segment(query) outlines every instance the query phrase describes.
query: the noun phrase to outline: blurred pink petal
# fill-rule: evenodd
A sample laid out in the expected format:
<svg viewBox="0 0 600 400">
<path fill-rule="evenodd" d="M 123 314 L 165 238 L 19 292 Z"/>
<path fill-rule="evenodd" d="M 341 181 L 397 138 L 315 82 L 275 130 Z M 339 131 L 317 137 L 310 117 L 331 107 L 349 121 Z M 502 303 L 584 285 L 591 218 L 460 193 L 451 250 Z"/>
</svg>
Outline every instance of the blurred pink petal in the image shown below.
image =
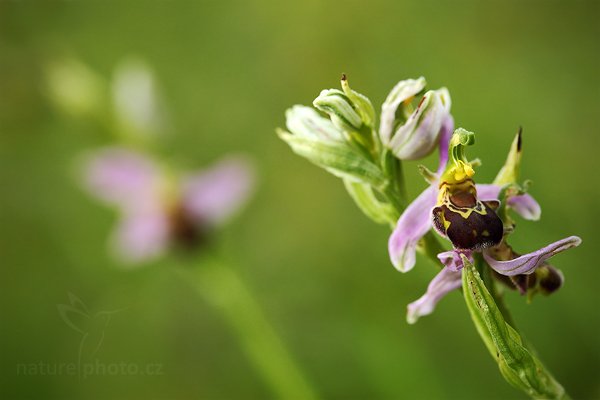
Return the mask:
<svg viewBox="0 0 600 400">
<path fill-rule="evenodd" d="M 84 184 L 92 195 L 106 202 L 117 206 L 123 210 L 131 210 L 143 205 L 159 201 L 158 196 L 159 170 L 151 160 L 137 153 L 121 148 L 116 147 L 104 149 L 94 153 L 86 160 L 84 168 Z"/>
<path fill-rule="evenodd" d="M 121 221 L 113 237 L 113 245 L 118 257 L 124 261 L 130 263 L 137 263 L 150 260 L 159 256 L 164 253 L 169 243 L 170 237 L 170 230 L 168 218 L 160 209 L 149 209 L 145 210 L 140 210 L 125 215 Z"/>
<path fill-rule="evenodd" d="M 217 225 L 224 223 L 247 202 L 254 186 L 254 173 L 252 164 L 244 158 L 238 157 L 230 157 L 220 161 L 211 168 L 195 175 L 189 176 L 183 183 L 183 206 L 193 219 L 201 222 Z"/>
</svg>

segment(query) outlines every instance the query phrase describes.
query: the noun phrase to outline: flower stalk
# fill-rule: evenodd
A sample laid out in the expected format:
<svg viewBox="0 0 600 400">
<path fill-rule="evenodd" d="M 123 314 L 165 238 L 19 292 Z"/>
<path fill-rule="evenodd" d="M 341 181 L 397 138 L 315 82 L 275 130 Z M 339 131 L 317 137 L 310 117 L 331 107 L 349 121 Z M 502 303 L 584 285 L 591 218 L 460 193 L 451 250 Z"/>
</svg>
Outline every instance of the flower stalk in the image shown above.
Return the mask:
<svg viewBox="0 0 600 400">
<path fill-rule="evenodd" d="M 197 293 L 217 310 L 233 331 L 240 346 L 272 392 L 275 398 L 294 400 L 301 399 L 313 400 L 318 398 L 314 390 L 272 325 L 266 316 L 258 300 L 250 288 L 239 275 L 236 269 L 216 257 L 208 257 L 206 255 L 193 265 L 180 266 L 177 270 L 184 279 L 193 286 Z"/>
</svg>

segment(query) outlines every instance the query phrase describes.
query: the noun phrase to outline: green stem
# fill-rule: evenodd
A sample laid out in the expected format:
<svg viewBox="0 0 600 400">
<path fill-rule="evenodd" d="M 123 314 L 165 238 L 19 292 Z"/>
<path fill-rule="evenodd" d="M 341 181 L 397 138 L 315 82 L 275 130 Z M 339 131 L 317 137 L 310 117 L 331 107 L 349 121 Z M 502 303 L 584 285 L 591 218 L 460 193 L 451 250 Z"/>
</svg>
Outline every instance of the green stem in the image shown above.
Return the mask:
<svg viewBox="0 0 600 400">
<path fill-rule="evenodd" d="M 544 375 L 551 381 L 551 385 L 555 387 L 562 387 L 549 371 L 547 367 L 537 358 L 537 353 L 529 341 L 527 341 L 523 334 L 519 332 L 508 308 L 504 300 L 503 294 L 498 290 L 498 286 L 494 280 L 489 266 L 484 262 L 483 257 L 479 254 L 475 254 L 475 268 L 479 273 L 485 287 L 491 296 L 496 306 L 500 312 L 505 322 L 517 332 L 521 339 L 523 347 L 537 359 L 538 367 L 537 374 Z M 477 330 L 485 344 L 489 347 L 484 332 L 477 328 Z M 564 400 L 570 399 L 569 395 L 562 389 L 562 396 L 556 398 Z M 496 358 L 496 350 L 490 349 L 492 356 Z"/>
<path fill-rule="evenodd" d="M 212 260 L 193 267 L 179 268 L 183 275 L 209 303 L 215 306 L 233 329 L 241 346 L 264 380 L 270 387 L 276 398 L 287 399 L 316 399 L 317 396 L 293 359 L 283 342 L 267 319 L 257 300 L 249 289 L 233 268 L 220 262 Z"/>
<path fill-rule="evenodd" d="M 498 285 L 494 282 L 490 267 L 484 262 L 480 254 L 475 254 L 475 267 L 479 272 L 486 287 L 490 293 L 507 323 L 515 330 L 520 333 L 504 299 L 503 293 L 498 290 Z"/>
</svg>

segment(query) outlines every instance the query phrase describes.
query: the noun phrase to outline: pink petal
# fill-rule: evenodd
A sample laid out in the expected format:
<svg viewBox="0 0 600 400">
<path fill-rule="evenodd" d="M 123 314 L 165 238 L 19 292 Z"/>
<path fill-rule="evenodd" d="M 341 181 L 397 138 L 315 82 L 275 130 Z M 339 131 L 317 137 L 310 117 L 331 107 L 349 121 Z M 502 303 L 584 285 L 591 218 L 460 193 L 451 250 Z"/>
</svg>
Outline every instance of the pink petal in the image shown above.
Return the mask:
<svg viewBox="0 0 600 400">
<path fill-rule="evenodd" d="M 541 207 L 533 197 L 528 194 L 524 194 L 518 196 L 510 197 L 507 202 L 508 206 L 525 219 L 535 221 L 540 219 L 541 215 Z"/>
<path fill-rule="evenodd" d="M 408 305 L 407 321 L 411 324 L 415 323 L 419 317 L 431 314 L 434 310 L 437 304 L 445 295 L 451 291 L 459 288 L 462 284 L 462 272 L 458 271 L 453 271 L 448 268 L 443 268 L 441 272 L 439 272 L 429 284 L 426 292 L 422 297 Z"/>
<path fill-rule="evenodd" d="M 529 220 L 539 220 L 541 213 L 541 208 L 535 199 L 527 193 L 521 195 L 510 197 L 507 202 L 507 206 L 512 209 L 523 218 Z M 476 184 L 478 198 L 482 200 L 488 200 L 497 199 L 501 190 L 501 186 L 490 184 Z"/>
<path fill-rule="evenodd" d="M 252 164 L 242 157 L 231 157 L 221 161 L 210 169 L 189 177 L 183 182 L 183 196 L 184 208 L 192 217 L 200 222 L 205 222 L 215 225 L 224 223 L 247 202 L 254 186 L 254 174 Z"/>
<path fill-rule="evenodd" d="M 416 248 L 419 240 L 428 232 L 432 225 L 431 210 L 435 206 L 437 191 L 436 186 L 430 186 L 417 197 L 406 209 L 399 219 L 395 228 L 389 240 L 388 247 L 391 260 L 394 266 L 401 272 L 406 272 L 413 268 L 415 264 L 416 254 Z"/>
<path fill-rule="evenodd" d="M 130 210 L 156 200 L 160 175 L 158 169 L 151 160 L 137 153 L 121 148 L 116 147 L 103 149 L 92 154 L 85 160 L 84 169 L 84 184 L 91 194 L 103 201 L 119 207 L 123 210 Z"/>
<path fill-rule="evenodd" d="M 112 239 L 114 249 L 118 257 L 123 261 L 127 263 L 138 263 L 150 260 L 163 254 L 169 243 L 169 222 L 167 216 L 159 210 L 145 210 L 134 213 L 126 214 L 121 221 Z"/>
<path fill-rule="evenodd" d="M 530 274 L 534 272 L 537 267 L 543 264 L 546 260 L 555 255 L 568 249 L 581 245 L 581 239 L 576 236 L 572 236 L 553 243 L 545 247 L 533 252 L 508 261 L 500 261 L 495 259 L 485 251 L 483 253 L 485 260 L 494 270 L 503 275 L 508 276 L 512 276 L 522 274 Z"/>
<path fill-rule="evenodd" d="M 463 267 L 463 263 L 462 259 L 460 255 L 463 254 L 473 263 L 474 262 L 471 250 L 451 250 L 444 252 L 438 254 L 437 257 L 447 268 L 453 271 L 460 271 Z"/>
</svg>

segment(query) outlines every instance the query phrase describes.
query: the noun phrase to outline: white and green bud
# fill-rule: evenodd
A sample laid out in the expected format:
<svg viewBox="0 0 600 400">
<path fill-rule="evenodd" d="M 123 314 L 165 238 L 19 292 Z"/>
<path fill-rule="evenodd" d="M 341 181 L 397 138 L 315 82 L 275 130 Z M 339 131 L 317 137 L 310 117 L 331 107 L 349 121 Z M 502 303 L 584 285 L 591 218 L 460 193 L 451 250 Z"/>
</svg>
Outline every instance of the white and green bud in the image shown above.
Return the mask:
<svg viewBox="0 0 600 400">
<path fill-rule="evenodd" d="M 333 122 L 322 116 L 314 109 L 300 105 L 296 105 L 286 111 L 286 126 L 288 131 L 278 129 L 277 133 L 292 149 L 296 153 L 334 174 L 352 182 L 359 182 L 379 187 L 386 183 L 386 179 L 379 167 L 365 156 L 361 151 L 347 141 L 343 133 L 334 126 Z"/>
<path fill-rule="evenodd" d="M 319 110 L 329 115 L 333 124 L 339 129 L 345 131 L 358 131 L 362 126 L 362 121 L 360 116 L 354 108 L 350 100 L 341 90 L 335 89 L 327 89 L 320 92 L 318 97 L 314 100 L 313 105 Z"/>
<path fill-rule="evenodd" d="M 325 118 L 312 108 L 300 105 L 295 105 L 286 111 L 286 125 L 289 131 L 295 135 L 302 138 L 330 141 L 343 141 L 343 135 L 333 124 L 329 119 Z"/>
<path fill-rule="evenodd" d="M 427 91 L 420 100 L 415 110 L 413 106 L 416 96 L 423 92 L 426 83 L 423 77 L 416 80 L 408 80 L 399 82 L 389 95 L 382 107 L 382 112 L 380 132 L 380 138 L 382 143 L 391 150 L 396 157 L 403 160 L 412 160 L 422 158 L 431 153 L 438 143 L 443 128 L 451 132 L 453 128 L 453 122 L 450 114 L 451 100 L 448 90 L 444 88 Z"/>
<path fill-rule="evenodd" d="M 341 83 L 343 90 L 333 89 L 327 89 L 322 91 L 317 98 L 313 101 L 313 105 L 319 110 L 329 115 L 333 124 L 340 130 L 348 132 L 357 132 L 362 130 L 365 126 L 371 128 L 373 127 L 375 116 L 374 110 L 372 105 L 368 98 L 361 94 L 350 89 L 345 75 L 343 75 Z"/>
<path fill-rule="evenodd" d="M 426 86 L 426 81 L 424 77 L 419 78 L 403 80 L 396 84 L 387 97 L 382 106 L 380 129 L 380 136 L 383 143 L 387 145 L 390 141 L 396 128 L 405 122 L 413 111 L 411 103 L 415 97 L 423 92 Z"/>
<path fill-rule="evenodd" d="M 111 87 L 115 114 L 117 121 L 124 133 L 143 136 L 158 134 L 164 126 L 166 118 L 165 109 L 162 105 L 154 73 L 149 65 L 141 59 L 129 58 L 120 63 L 115 69 Z"/>
</svg>

